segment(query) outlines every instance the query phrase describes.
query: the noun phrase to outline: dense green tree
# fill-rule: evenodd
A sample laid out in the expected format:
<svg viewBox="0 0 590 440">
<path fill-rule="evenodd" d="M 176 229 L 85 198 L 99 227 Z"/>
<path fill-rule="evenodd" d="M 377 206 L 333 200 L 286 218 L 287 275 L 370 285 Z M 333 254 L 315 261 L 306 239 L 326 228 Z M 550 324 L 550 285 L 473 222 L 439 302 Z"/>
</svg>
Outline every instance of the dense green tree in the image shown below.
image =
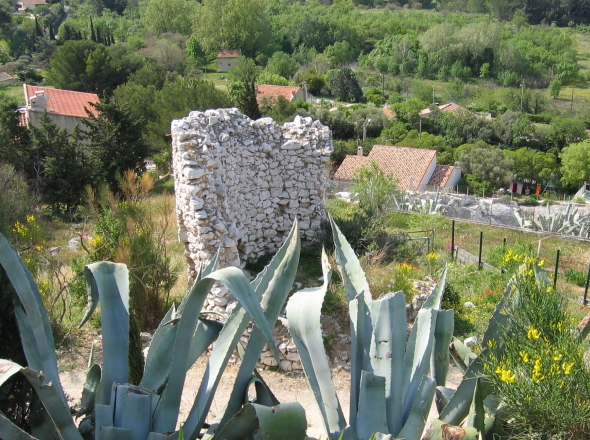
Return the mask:
<svg viewBox="0 0 590 440">
<path fill-rule="evenodd" d="M 325 85 L 325 80 L 323 75 L 313 68 L 309 68 L 302 73 L 300 77 L 301 82 L 306 82 L 307 88 L 312 95 L 316 95 L 321 93 L 322 89 Z"/>
<path fill-rule="evenodd" d="M 20 115 L 17 102 L 0 92 L 0 163 L 4 163 L 12 165 L 17 172 L 25 174 L 27 178 L 31 178 L 33 171 L 30 166 L 27 158 L 28 154 L 30 137 L 27 129 L 20 124 Z"/>
<path fill-rule="evenodd" d="M 149 154 L 148 148 L 142 137 L 143 125 L 143 120 L 133 119 L 129 108 L 109 98 L 105 98 L 99 103 L 91 104 L 98 112 L 98 116 L 94 119 L 88 119 L 83 121 L 86 128 L 82 133 L 87 145 L 90 163 L 94 170 L 93 183 L 95 187 L 105 181 L 115 193 L 119 191 L 119 180 L 125 171 L 133 170 L 140 174 L 144 168 L 144 160 Z"/>
<path fill-rule="evenodd" d="M 551 122 L 546 136 L 548 145 L 560 151 L 569 144 L 580 142 L 588 138 L 585 122 L 580 118 L 554 118 Z"/>
<path fill-rule="evenodd" d="M 508 110 L 493 122 L 495 135 L 496 135 L 504 145 L 516 147 L 521 145 L 527 142 L 527 140 L 533 137 L 535 133 L 535 127 L 528 118 L 524 115 Z"/>
<path fill-rule="evenodd" d="M 59 129 L 54 123 L 46 113 L 42 118 L 38 127 L 30 127 L 32 143 L 32 150 L 35 154 L 36 167 L 39 179 L 38 186 L 44 202 L 51 206 L 55 212 L 68 212 L 81 204 L 86 185 L 90 183 L 91 170 L 88 163 L 87 155 L 84 151 L 85 147 L 79 140 L 71 137 L 65 129 Z"/>
<path fill-rule="evenodd" d="M 87 92 L 102 93 L 111 91 L 120 83 L 125 81 L 120 75 L 120 71 L 114 63 L 105 46 L 86 40 L 73 41 L 69 40 L 59 47 L 51 61 L 47 81 L 56 87 L 66 89 Z"/>
<path fill-rule="evenodd" d="M 345 41 L 338 41 L 331 45 L 327 46 L 324 51 L 324 55 L 329 59 L 332 67 L 341 67 L 347 63 L 351 62 L 356 60 L 358 54 L 352 49 L 348 41 L 344 40 Z"/>
<path fill-rule="evenodd" d="M 563 149 L 560 154 L 561 164 L 561 181 L 563 185 L 572 189 L 577 189 L 585 182 L 590 180 L 590 140 L 585 140 L 581 142 L 571 144 Z"/>
<path fill-rule="evenodd" d="M 554 78 L 550 83 L 547 90 L 549 94 L 553 99 L 557 99 L 559 96 L 561 89 L 562 85 L 560 80 L 556 78 Z"/>
<path fill-rule="evenodd" d="M 258 83 L 263 84 L 280 85 L 285 86 L 289 85 L 289 81 L 285 78 L 277 74 L 268 72 L 269 71 L 265 70 L 258 76 Z"/>
<path fill-rule="evenodd" d="M 261 115 L 256 96 L 256 82 L 260 72 L 260 68 L 256 66 L 253 60 L 242 56 L 228 72 L 231 82 L 228 88 L 228 93 L 241 112 L 253 119 L 258 119 Z"/>
<path fill-rule="evenodd" d="M 339 101 L 348 102 L 358 102 L 362 100 L 363 94 L 355 74 L 351 69 L 344 67 L 346 68 L 337 69 L 329 73 L 328 78 L 328 86 L 331 92 Z"/>
<path fill-rule="evenodd" d="M 464 146 L 460 151 L 458 157 L 457 165 L 461 167 L 464 176 L 472 175 L 475 179 L 468 180 L 468 182 L 475 182 L 482 183 L 484 188 L 488 190 L 494 190 L 509 184 L 511 176 L 511 159 L 505 155 L 503 150 L 492 147 L 482 142 Z"/>
<path fill-rule="evenodd" d="M 511 159 L 512 163 L 512 170 L 515 178 L 521 181 L 531 181 L 539 183 L 546 183 L 553 179 L 558 172 L 559 168 L 556 155 L 550 152 L 547 153 L 525 147 L 523 147 L 513 151 L 505 150 L 505 155 Z"/>
<path fill-rule="evenodd" d="M 276 74 L 284 78 L 288 79 L 292 78 L 298 69 L 298 64 L 292 57 L 287 54 L 283 52 L 275 52 L 272 56 L 268 61 L 266 68 L 268 72 Z"/>
<path fill-rule="evenodd" d="M 193 1 L 181 0 L 148 0 L 145 8 L 145 12 L 142 19 L 146 27 L 159 35 L 166 32 L 179 33 L 187 36 L 191 34 L 191 30 L 192 24 L 191 20 L 195 13 L 198 3 Z"/>
<path fill-rule="evenodd" d="M 187 56 L 195 63 L 196 67 L 200 69 L 204 68 L 208 64 L 210 60 L 199 41 L 196 35 L 192 34 L 188 40 L 186 46 Z"/>
<path fill-rule="evenodd" d="M 265 0 L 203 0 L 195 16 L 194 31 L 206 51 L 213 52 L 219 49 L 241 49 L 244 55 L 254 57 L 259 52 L 263 52 L 268 43 L 272 41 L 270 23 Z"/>
</svg>

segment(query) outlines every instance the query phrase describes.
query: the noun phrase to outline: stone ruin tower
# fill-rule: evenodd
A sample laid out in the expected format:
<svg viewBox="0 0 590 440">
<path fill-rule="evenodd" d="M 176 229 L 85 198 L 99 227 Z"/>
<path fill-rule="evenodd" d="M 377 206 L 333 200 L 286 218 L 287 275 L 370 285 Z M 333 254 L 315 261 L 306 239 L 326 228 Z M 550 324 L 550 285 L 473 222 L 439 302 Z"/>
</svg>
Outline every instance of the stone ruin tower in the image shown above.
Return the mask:
<svg viewBox="0 0 590 440">
<path fill-rule="evenodd" d="M 312 241 L 325 215 L 324 204 L 329 156 L 333 149 L 330 129 L 318 121 L 298 116 L 294 120 L 281 126 L 269 117 L 254 121 L 233 108 L 192 112 L 186 117 L 172 122 L 172 144 L 179 240 L 185 244 L 185 254 L 189 267 L 189 276 L 192 281 L 200 264 L 207 264 L 220 248 L 220 267 L 244 266 L 246 260 L 256 258 L 280 248 L 297 216 L 303 241 Z M 220 288 L 214 288 L 207 304 L 207 308 L 222 311 L 232 300 L 229 294 Z"/>
</svg>

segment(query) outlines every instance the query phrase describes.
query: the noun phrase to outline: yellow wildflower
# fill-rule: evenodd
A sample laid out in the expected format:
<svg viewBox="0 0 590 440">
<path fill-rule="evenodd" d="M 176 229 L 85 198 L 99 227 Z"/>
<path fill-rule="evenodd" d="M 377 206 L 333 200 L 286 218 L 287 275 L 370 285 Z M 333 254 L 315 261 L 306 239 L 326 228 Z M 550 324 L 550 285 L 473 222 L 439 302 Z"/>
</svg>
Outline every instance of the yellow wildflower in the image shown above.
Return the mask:
<svg viewBox="0 0 590 440">
<path fill-rule="evenodd" d="M 532 378 L 533 382 L 537 384 L 541 382 L 545 377 L 542 373 L 542 363 L 540 358 L 538 358 L 535 362 L 533 369 L 533 373 Z"/>
<path fill-rule="evenodd" d="M 519 353 L 523 362 L 528 363 L 530 359 L 529 356 L 529 354 L 523 351 L 519 351 L 521 352 Z"/>
<path fill-rule="evenodd" d="M 564 362 L 562 365 L 563 371 L 564 369 L 564 374 L 567 375 L 571 374 L 571 372 L 574 366 L 575 366 L 575 362 L 568 363 Z"/>
<path fill-rule="evenodd" d="M 498 367 L 495 371 L 495 373 L 499 375 L 500 380 L 506 383 L 510 384 L 515 382 L 516 380 L 515 375 L 511 373 L 511 371 L 507 369 L 502 367 Z"/>
<path fill-rule="evenodd" d="M 535 339 L 539 339 L 541 334 L 539 330 L 538 330 L 533 327 L 532 327 L 528 330 L 527 334 L 527 338 L 530 340 Z"/>
<path fill-rule="evenodd" d="M 560 361 L 563 357 L 563 355 L 559 353 L 558 353 L 554 355 L 553 358 L 554 361 Z"/>
<path fill-rule="evenodd" d="M 26 217 L 26 221 L 29 223 L 31 223 L 35 222 L 36 219 L 34 215 L 27 215 Z"/>
</svg>

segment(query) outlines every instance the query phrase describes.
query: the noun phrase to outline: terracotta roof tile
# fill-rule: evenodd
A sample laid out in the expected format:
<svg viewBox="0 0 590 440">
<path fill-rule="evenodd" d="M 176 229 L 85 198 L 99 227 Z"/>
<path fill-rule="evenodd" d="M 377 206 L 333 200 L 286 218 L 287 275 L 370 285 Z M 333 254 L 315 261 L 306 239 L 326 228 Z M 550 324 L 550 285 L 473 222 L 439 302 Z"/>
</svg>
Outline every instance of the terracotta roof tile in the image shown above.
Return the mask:
<svg viewBox="0 0 590 440">
<path fill-rule="evenodd" d="M 25 109 L 19 109 L 18 113 L 19 119 L 18 125 L 23 127 L 27 127 L 28 126 L 27 122 L 27 118 L 26 113 L 24 110 Z"/>
<path fill-rule="evenodd" d="M 242 49 L 232 49 L 228 50 L 219 50 L 218 53 L 217 58 L 238 58 L 242 55 L 241 50 Z"/>
<path fill-rule="evenodd" d="M 421 184 L 432 162 L 436 160 L 436 150 L 391 146 L 375 145 L 367 157 L 352 156 L 347 156 L 341 166 L 335 174 L 333 179 L 342 180 L 351 180 L 354 175 L 362 166 L 367 165 L 374 159 L 381 170 L 390 175 L 397 181 L 398 188 L 403 189 L 410 189 L 410 185 L 414 190 Z M 345 167 L 342 171 L 339 169 Z"/>
<path fill-rule="evenodd" d="M 463 107 L 453 102 L 449 102 L 451 103 L 443 104 L 439 105 L 438 108 L 441 112 L 450 112 L 455 113 L 459 111 L 465 111 L 467 110 Z M 431 114 L 431 110 L 429 106 L 419 112 L 420 117 L 421 116 L 427 116 Z"/>
<path fill-rule="evenodd" d="M 278 99 L 279 96 L 283 96 L 288 102 L 292 102 L 295 95 L 301 88 L 296 86 L 285 86 L 275 85 L 261 84 L 257 86 L 257 100 L 260 104 L 263 99 L 274 100 Z"/>
<path fill-rule="evenodd" d="M 437 164 L 437 165 L 428 183 L 429 186 L 445 187 L 449 180 L 455 168 L 454 166 Z"/>
<path fill-rule="evenodd" d="M 396 117 L 396 112 L 391 109 L 387 103 L 382 109 L 383 114 L 388 118 L 390 118 L 391 119 Z"/>
<path fill-rule="evenodd" d="M 47 107 L 48 113 L 57 114 L 67 116 L 72 116 L 80 118 L 87 118 L 88 114 L 86 113 L 85 108 L 89 110 L 94 117 L 98 115 L 97 111 L 89 104 L 101 102 L 97 94 L 80 92 L 26 85 L 26 94 L 25 98 L 27 106 L 29 103 L 29 98 L 35 96 L 36 91 L 43 91 L 48 98 Z"/>
<path fill-rule="evenodd" d="M 334 175 L 334 179 L 338 180 L 342 180 L 349 181 L 353 179 L 358 171 L 364 166 L 368 166 L 370 162 L 369 158 L 365 156 L 347 155 L 342 163 Z"/>
</svg>

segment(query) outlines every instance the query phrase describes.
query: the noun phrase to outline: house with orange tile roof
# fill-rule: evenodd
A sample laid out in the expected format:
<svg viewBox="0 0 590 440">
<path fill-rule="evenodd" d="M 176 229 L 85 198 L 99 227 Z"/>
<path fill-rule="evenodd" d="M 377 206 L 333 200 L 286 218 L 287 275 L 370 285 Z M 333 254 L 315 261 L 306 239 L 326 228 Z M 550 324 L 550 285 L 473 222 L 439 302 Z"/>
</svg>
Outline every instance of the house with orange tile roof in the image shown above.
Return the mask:
<svg viewBox="0 0 590 440">
<path fill-rule="evenodd" d="M 233 67 L 237 59 L 242 56 L 241 49 L 231 49 L 229 50 L 219 50 L 217 57 L 217 65 L 218 63 L 217 72 L 228 72 L 231 67 Z"/>
<path fill-rule="evenodd" d="M 468 110 L 458 104 L 452 102 L 449 103 L 443 104 L 437 106 L 439 111 L 444 112 L 448 112 L 457 114 L 463 112 L 468 112 Z M 428 118 L 432 115 L 433 111 L 432 107 L 427 107 L 419 112 L 419 116 L 424 118 Z"/>
<path fill-rule="evenodd" d="M 82 119 L 86 119 L 97 116 L 97 111 L 90 104 L 100 102 L 97 94 L 49 88 L 23 84 L 23 88 L 25 100 L 25 113 L 27 126 L 33 125 L 38 126 L 43 115 L 46 112 L 52 120 L 59 128 L 63 128 L 71 132 L 78 125 Z M 90 111 L 89 115 L 86 110 Z"/>
<path fill-rule="evenodd" d="M 313 96 L 307 90 L 305 82 L 302 87 L 294 86 L 287 86 L 263 84 L 259 84 L 256 90 L 257 100 L 259 105 L 264 104 L 266 100 L 268 102 L 276 101 L 279 96 L 283 96 L 288 102 L 293 102 L 299 99 L 305 102 L 310 102 L 313 100 Z"/>
<path fill-rule="evenodd" d="M 454 188 L 458 183 L 461 177 L 461 168 L 448 165 L 437 165 L 436 160 L 436 150 L 382 145 L 374 145 L 368 156 L 363 156 L 361 147 L 358 155 L 347 155 L 333 177 L 334 180 L 344 186 L 348 186 L 361 168 L 369 166 L 373 160 L 383 172 L 393 177 L 399 189 L 408 190 L 424 190 Z"/>
<path fill-rule="evenodd" d="M 16 7 L 18 11 L 25 11 L 26 9 L 30 9 L 32 10 L 41 5 L 46 5 L 46 1 L 44 0 L 18 0 L 14 2 Z"/>
</svg>

